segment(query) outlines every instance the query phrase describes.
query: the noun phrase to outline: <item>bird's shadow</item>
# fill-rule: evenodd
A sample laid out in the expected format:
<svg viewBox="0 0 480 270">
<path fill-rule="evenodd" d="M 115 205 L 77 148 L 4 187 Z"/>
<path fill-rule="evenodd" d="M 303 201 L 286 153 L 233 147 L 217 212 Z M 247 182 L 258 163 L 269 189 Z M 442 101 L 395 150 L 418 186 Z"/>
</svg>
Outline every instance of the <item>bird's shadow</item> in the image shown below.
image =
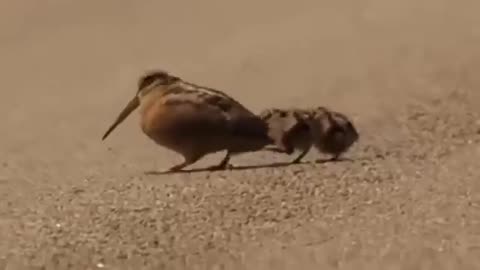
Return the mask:
<svg viewBox="0 0 480 270">
<path fill-rule="evenodd" d="M 173 171 L 149 171 L 145 172 L 145 175 L 162 175 L 181 174 L 192 173 L 205 172 L 228 171 L 237 171 L 254 169 L 273 168 L 287 167 L 292 166 L 306 164 L 321 164 L 333 162 L 341 162 L 348 161 L 353 162 L 353 159 L 343 158 L 339 158 L 337 159 L 319 159 L 314 161 L 308 162 L 303 161 L 298 163 L 286 162 L 278 162 L 267 164 L 256 165 L 238 166 L 233 166 L 229 168 L 225 169 L 221 169 L 201 168 L 185 170 Z"/>
</svg>

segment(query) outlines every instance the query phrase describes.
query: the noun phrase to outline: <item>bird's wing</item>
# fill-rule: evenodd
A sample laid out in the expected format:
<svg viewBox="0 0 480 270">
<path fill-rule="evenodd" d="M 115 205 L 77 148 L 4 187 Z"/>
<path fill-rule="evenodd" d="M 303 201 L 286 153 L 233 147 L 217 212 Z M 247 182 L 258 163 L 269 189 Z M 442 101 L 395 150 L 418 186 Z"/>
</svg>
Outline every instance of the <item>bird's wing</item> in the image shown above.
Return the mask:
<svg viewBox="0 0 480 270">
<path fill-rule="evenodd" d="M 228 120 L 230 130 L 233 135 L 244 136 L 251 136 L 271 141 L 268 135 L 268 124 L 241 104 L 225 95 L 220 95 L 214 94 L 212 95 L 206 95 L 203 97 L 204 103 L 217 108 L 225 115 Z"/>
<path fill-rule="evenodd" d="M 210 111 L 214 111 L 225 118 L 230 134 L 237 136 L 247 136 L 258 138 L 262 138 L 266 140 L 271 140 L 268 136 L 268 126 L 259 117 L 249 110 L 242 104 L 223 92 L 215 89 L 199 86 L 186 82 L 182 82 L 170 88 L 170 89 L 165 95 L 170 102 L 183 102 L 187 101 L 195 105 L 201 110 Z"/>
<path fill-rule="evenodd" d="M 190 87 L 196 91 L 200 94 L 204 94 L 207 97 L 216 97 L 213 99 L 217 99 L 220 97 L 225 101 L 223 102 L 227 102 L 238 111 L 242 111 L 243 112 L 241 113 L 255 115 L 249 109 L 237 100 L 223 91 L 213 88 L 199 85 L 189 82 L 183 81 L 182 84 L 183 87 L 186 88 Z"/>
</svg>

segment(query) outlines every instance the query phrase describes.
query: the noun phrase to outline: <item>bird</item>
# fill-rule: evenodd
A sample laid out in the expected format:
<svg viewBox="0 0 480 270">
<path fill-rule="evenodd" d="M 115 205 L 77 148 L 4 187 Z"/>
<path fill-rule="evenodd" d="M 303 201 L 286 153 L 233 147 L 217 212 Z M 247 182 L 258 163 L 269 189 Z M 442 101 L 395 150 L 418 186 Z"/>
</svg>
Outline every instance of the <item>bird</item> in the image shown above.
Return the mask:
<svg viewBox="0 0 480 270">
<path fill-rule="evenodd" d="M 218 165 L 210 166 L 206 170 L 220 170 L 234 167 L 229 163 L 232 156 L 248 152 L 254 152 L 260 150 L 274 141 L 268 136 L 268 126 L 264 121 L 238 101 L 224 92 L 216 89 L 195 84 L 164 70 L 158 69 L 145 72 L 138 80 L 136 94 L 119 114 L 116 119 L 103 135 L 102 140 L 106 139 L 113 130 L 127 118 L 129 114 L 138 107 L 140 111 L 140 125 L 143 133 L 157 144 L 183 156 L 184 161 L 164 171 L 165 173 L 179 171 L 196 162 L 206 155 L 217 152 L 226 151 L 226 155 Z"/>
<path fill-rule="evenodd" d="M 338 111 L 332 110 L 323 106 L 319 106 L 313 109 L 311 109 L 301 117 L 307 121 L 307 122 L 311 132 L 313 140 L 313 145 L 318 151 L 333 156 L 330 160 L 334 161 L 339 159 L 339 157 L 350 149 L 360 139 L 360 135 L 352 120 L 345 114 Z"/>
<path fill-rule="evenodd" d="M 259 117 L 269 125 L 269 135 L 274 141 L 275 147 L 266 147 L 265 150 L 274 152 L 285 153 L 289 155 L 293 154 L 297 150 L 301 150 L 300 154 L 290 163 L 299 163 L 302 159 L 310 150 L 313 144 L 313 139 L 308 124 L 303 118 L 303 112 L 301 112 L 297 109 L 293 108 L 268 108 L 263 110 L 259 113 Z"/>
<path fill-rule="evenodd" d="M 259 117 L 266 122 L 269 127 L 269 135 L 274 141 L 274 147 L 265 147 L 264 149 L 270 151 L 284 153 L 291 155 L 296 150 L 300 150 L 300 154 L 290 163 L 300 163 L 313 146 L 319 152 L 332 155 L 331 161 L 336 160 L 354 144 L 359 138 L 359 134 L 352 121 L 344 114 L 327 108 L 323 106 L 319 106 L 314 108 L 267 108 L 260 112 Z"/>
</svg>

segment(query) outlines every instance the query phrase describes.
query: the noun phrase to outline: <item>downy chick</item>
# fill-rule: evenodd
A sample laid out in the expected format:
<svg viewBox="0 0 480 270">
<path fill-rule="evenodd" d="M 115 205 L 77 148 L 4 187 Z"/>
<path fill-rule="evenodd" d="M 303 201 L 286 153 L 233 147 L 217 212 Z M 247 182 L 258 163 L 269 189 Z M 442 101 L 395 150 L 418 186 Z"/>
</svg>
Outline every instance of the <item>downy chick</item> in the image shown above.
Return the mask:
<svg viewBox="0 0 480 270">
<path fill-rule="evenodd" d="M 292 109 L 270 108 L 260 112 L 259 117 L 268 124 L 269 130 L 269 136 L 273 139 L 275 147 L 266 147 L 265 149 L 269 151 L 285 153 L 289 155 L 293 154 L 297 149 L 300 153 L 291 163 L 299 163 L 312 147 L 313 143 L 313 139 L 308 125 L 304 118 L 303 118 L 306 113 L 299 109 L 291 108 Z"/>
<path fill-rule="evenodd" d="M 332 160 L 336 160 L 341 154 L 345 152 L 359 139 L 359 135 L 352 122 L 343 114 L 328 109 L 324 107 L 319 107 L 311 109 L 301 109 L 297 108 L 289 109 L 278 109 L 280 108 L 266 109 L 260 113 L 260 117 L 268 124 L 270 137 L 274 140 L 275 148 L 264 148 L 270 151 L 281 152 L 291 155 L 295 150 L 301 150 L 300 155 L 295 158 L 291 163 L 299 163 L 308 152 L 313 145 L 319 152 L 332 155 Z"/>
<path fill-rule="evenodd" d="M 300 117 L 306 121 L 310 129 L 314 146 L 318 151 L 332 156 L 332 160 L 336 160 L 344 153 L 349 150 L 352 145 L 359 140 L 359 134 L 353 123 L 345 114 L 321 106 L 305 111 L 304 111 Z"/>
</svg>

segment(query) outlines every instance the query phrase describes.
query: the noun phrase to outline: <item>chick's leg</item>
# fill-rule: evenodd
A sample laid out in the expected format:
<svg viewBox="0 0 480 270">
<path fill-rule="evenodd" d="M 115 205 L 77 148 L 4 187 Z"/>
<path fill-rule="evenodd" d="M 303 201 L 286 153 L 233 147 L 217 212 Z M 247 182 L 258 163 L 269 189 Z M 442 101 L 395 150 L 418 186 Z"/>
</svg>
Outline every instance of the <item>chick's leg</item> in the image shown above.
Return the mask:
<svg viewBox="0 0 480 270">
<path fill-rule="evenodd" d="M 300 162 L 310 150 L 311 149 L 311 145 L 310 145 L 304 149 L 297 158 L 296 158 L 291 162 L 294 164 L 300 163 Z"/>
</svg>

